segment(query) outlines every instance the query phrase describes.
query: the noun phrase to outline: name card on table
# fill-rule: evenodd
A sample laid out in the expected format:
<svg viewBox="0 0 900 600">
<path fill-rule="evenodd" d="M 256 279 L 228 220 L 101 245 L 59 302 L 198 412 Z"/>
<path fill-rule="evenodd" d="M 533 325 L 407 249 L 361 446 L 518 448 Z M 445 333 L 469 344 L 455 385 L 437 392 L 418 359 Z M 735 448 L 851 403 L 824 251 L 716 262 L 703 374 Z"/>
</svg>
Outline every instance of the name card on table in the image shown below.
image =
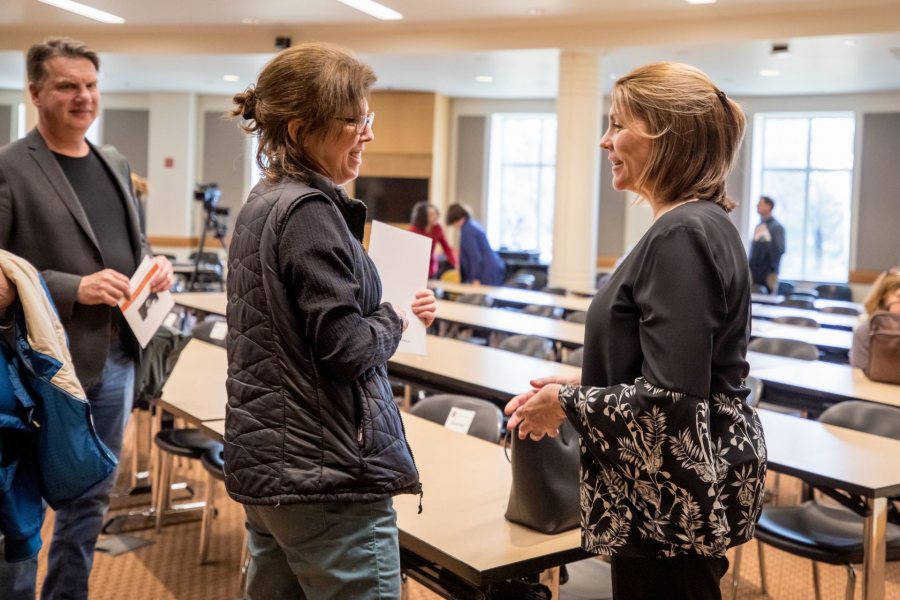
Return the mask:
<svg viewBox="0 0 900 600">
<path fill-rule="evenodd" d="M 452 407 L 445 422 L 444 426 L 449 429 L 463 434 L 467 434 L 476 415 L 475 411 L 456 407 Z"/>
</svg>

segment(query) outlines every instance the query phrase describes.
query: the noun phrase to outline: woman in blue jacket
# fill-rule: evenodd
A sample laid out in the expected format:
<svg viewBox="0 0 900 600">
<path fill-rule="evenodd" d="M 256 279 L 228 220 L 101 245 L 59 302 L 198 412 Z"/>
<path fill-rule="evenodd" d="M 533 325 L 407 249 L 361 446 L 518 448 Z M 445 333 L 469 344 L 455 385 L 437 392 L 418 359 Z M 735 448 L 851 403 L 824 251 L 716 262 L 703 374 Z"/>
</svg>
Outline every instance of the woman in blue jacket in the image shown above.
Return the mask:
<svg viewBox="0 0 900 600">
<path fill-rule="evenodd" d="M 462 282 L 487 285 L 502 285 L 505 275 L 505 264 L 499 256 L 491 247 L 482 225 L 473 219 L 469 209 L 463 205 L 454 202 L 448 209 L 446 220 L 447 225 L 458 227 L 460 234 L 459 265 Z"/>
</svg>

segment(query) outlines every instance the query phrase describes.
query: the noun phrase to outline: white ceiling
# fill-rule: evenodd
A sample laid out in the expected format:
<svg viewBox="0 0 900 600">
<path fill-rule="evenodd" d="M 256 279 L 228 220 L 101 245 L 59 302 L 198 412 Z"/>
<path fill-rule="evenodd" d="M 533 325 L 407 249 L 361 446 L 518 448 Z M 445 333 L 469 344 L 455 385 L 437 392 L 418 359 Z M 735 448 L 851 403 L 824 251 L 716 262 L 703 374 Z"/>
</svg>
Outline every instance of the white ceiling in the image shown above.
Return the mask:
<svg viewBox="0 0 900 600">
<path fill-rule="evenodd" d="M 673 44 L 619 48 L 607 51 L 603 58 L 603 80 L 608 90 L 613 78 L 643 63 L 665 60 L 688 62 L 706 71 L 731 95 L 824 94 L 900 90 L 900 26 L 897 32 L 769 39 L 709 44 Z M 510 98 L 554 98 L 557 88 L 559 49 L 545 48 L 530 49 L 439 52 L 362 52 L 363 58 L 372 64 L 379 78 L 377 88 L 434 91 L 456 97 Z M 537 19 L 575 19 L 601 16 L 635 19 L 672 15 L 672 19 L 736 10 L 761 12 L 848 4 L 837 0 L 722 0 L 715 6 L 687 6 L 683 0 L 534 0 L 525 4 L 519 0 L 384 0 L 406 16 L 402 26 L 415 29 L 416 23 L 465 21 L 475 28 L 518 19 L 530 25 Z M 129 31 L 151 26 L 186 27 L 240 27 L 241 18 L 259 19 L 259 25 L 246 25 L 247 31 L 282 26 L 287 31 L 302 32 L 307 25 L 365 26 L 372 30 L 384 25 L 333 0 L 255 0 L 252 4 L 227 0 L 83 0 L 89 4 L 127 18 L 125 26 L 105 26 L 110 31 Z M 213 94 L 231 94 L 249 84 L 272 53 L 234 54 L 167 54 L 106 51 L 102 55 L 102 89 L 106 91 L 190 91 Z M 75 35 L 89 30 L 85 19 L 32 0 L 1 0 L 0 5 L 0 31 L 42 31 L 33 38 L 38 41 L 48 30 L 61 35 Z M 22 89 L 25 77 L 22 51 L 0 50 L 0 89 Z M 770 54 L 772 42 L 789 42 L 791 51 L 785 59 Z M 850 0 L 854 6 L 883 4 L 884 0 Z M 761 77 L 760 69 L 779 69 L 779 77 Z M 476 83 L 477 75 L 493 76 L 493 83 Z M 528 16 L 529 8 L 542 8 L 544 16 Z M 223 82 L 223 75 L 238 75 L 238 82 Z"/>
</svg>

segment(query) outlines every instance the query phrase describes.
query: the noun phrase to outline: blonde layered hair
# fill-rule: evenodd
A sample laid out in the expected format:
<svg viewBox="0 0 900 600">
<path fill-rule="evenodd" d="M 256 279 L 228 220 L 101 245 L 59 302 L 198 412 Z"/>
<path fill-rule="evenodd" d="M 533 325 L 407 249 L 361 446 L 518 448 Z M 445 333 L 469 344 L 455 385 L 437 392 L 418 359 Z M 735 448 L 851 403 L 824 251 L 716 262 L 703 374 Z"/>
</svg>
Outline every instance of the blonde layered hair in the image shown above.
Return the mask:
<svg viewBox="0 0 900 600">
<path fill-rule="evenodd" d="M 873 284 L 868 295 L 864 303 L 865 310 L 868 315 L 872 315 L 878 312 L 888 311 L 889 307 L 885 303 L 888 296 L 900 288 L 900 270 L 893 269 L 879 275 Z"/>
<path fill-rule="evenodd" d="M 258 137 L 257 163 L 267 181 L 274 183 L 288 177 L 308 182 L 309 171 L 324 172 L 305 148 L 306 142 L 317 136 L 339 136 L 347 124 L 335 118 L 358 116 L 376 78 L 372 69 L 344 48 L 324 43 L 305 43 L 282 51 L 263 67 L 256 84 L 233 96 L 235 106 L 231 115 L 245 119 L 241 129 Z"/>
<path fill-rule="evenodd" d="M 677 63 L 655 63 L 640 67 L 617 80 L 612 90 L 612 112 L 625 124 L 641 119 L 646 125 L 645 133 L 652 141 L 649 161 L 638 183 L 640 189 L 648 189 L 661 203 L 673 203 L 696 198 L 711 201 L 730 211 L 736 204 L 726 197 L 725 180 L 732 167 L 744 134 L 746 123 L 743 110 L 713 83 L 705 73 L 689 65 Z"/>
</svg>

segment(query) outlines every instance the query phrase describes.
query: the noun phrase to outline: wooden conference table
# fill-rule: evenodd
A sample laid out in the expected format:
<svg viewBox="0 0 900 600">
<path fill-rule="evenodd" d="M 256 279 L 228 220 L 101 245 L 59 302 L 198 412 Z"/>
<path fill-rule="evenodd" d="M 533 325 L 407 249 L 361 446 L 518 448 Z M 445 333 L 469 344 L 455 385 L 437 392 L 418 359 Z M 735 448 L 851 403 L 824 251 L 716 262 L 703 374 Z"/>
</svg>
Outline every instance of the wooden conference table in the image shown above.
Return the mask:
<svg viewBox="0 0 900 600">
<path fill-rule="evenodd" d="M 425 513 L 417 515 L 417 498 L 397 499 L 402 547 L 422 559 L 439 565 L 461 581 L 476 586 L 580 558 L 578 531 L 548 537 L 508 523 L 502 517 L 509 488 L 508 469 L 499 447 L 416 421 L 410 416 L 403 416 L 425 485 Z M 900 441 L 761 410 L 767 441 L 770 468 L 862 497 L 870 513 L 865 519 L 865 555 L 863 573 L 863 599 L 882 600 L 884 596 L 886 498 L 900 494 Z M 225 350 L 197 340 L 189 343 L 165 387 L 161 406 L 221 436 L 225 405 Z M 408 372 L 421 371 L 417 377 L 440 383 L 447 392 L 463 392 L 473 386 L 491 391 L 492 398 L 506 397 L 526 386 L 532 368 L 544 366 L 547 373 L 558 364 L 529 358 L 530 369 L 504 374 L 505 364 L 517 356 L 492 349 L 469 346 L 480 355 L 481 368 L 475 371 L 452 365 L 466 343 L 430 338 L 428 359 L 398 361 Z"/>
<path fill-rule="evenodd" d="M 419 497 L 407 495 L 394 498 L 394 505 L 398 515 L 399 537 L 407 573 L 447 597 L 479 597 L 477 589 L 512 578 L 525 576 L 590 556 L 580 548 L 580 530 L 576 529 L 556 535 L 546 535 L 506 521 L 504 517 L 511 483 L 511 469 L 501 446 L 455 432 L 404 412 L 403 420 L 424 488 L 423 511 L 419 514 Z M 164 389 L 160 407 L 182 417 L 220 439 L 224 436 L 226 356 L 223 348 L 193 339 L 185 348 Z"/>
</svg>

